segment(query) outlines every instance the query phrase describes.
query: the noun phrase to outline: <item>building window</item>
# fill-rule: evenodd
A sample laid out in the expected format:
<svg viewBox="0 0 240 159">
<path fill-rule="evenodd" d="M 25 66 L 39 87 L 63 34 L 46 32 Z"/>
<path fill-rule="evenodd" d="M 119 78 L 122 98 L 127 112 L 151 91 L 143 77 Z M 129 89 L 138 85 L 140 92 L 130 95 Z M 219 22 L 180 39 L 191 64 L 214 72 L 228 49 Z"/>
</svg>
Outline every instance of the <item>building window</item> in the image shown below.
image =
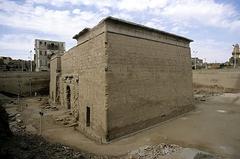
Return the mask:
<svg viewBox="0 0 240 159">
<path fill-rule="evenodd" d="M 45 47 L 47 43 L 45 41 L 44 43 Z"/>
<path fill-rule="evenodd" d="M 42 64 L 42 60 L 40 60 L 40 67 Z"/>
<path fill-rule="evenodd" d="M 47 55 L 47 51 L 45 51 L 45 55 Z"/>
<path fill-rule="evenodd" d="M 42 42 L 40 40 L 39 44 L 42 45 Z"/>
<path fill-rule="evenodd" d="M 42 55 L 42 51 L 40 51 L 39 54 Z"/>
<path fill-rule="evenodd" d="M 87 107 L 86 110 L 86 126 L 89 127 L 90 125 L 90 107 Z"/>
</svg>

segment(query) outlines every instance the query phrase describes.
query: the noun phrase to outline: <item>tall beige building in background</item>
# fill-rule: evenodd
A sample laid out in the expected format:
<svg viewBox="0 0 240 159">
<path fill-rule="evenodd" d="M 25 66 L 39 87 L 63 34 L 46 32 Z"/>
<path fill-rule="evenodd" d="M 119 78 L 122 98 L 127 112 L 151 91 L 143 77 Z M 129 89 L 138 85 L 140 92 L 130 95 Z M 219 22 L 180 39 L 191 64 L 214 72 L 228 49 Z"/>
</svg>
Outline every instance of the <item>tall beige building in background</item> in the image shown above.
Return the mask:
<svg viewBox="0 0 240 159">
<path fill-rule="evenodd" d="M 52 41 L 46 40 L 35 39 L 35 43 L 34 48 L 35 52 L 34 56 L 34 60 L 36 67 L 35 71 L 49 71 L 50 65 L 50 59 L 52 55 L 57 54 L 63 54 L 65 51 L 65 42 Z"/>
<path fill-rule="evenodd" d="M 62 55 L 56 55 L 51 58 L 50 81 L 50 97 L 52 102 L 58 104 L 72 112 L 79 124 L 79 130 L 87 136 L 99 142 L 106 142 L 113 139 L 145 128 L 193 109 L 192 77 L 190 49 L 189 44 L 193 41 L 187 38 L 119 19 L 109 17 L 104 19 L 97 25 L 91 29 L 87 28 L 83 30 L 73 37 L 77 41 L 77 45 L 72 48 Z"/>
</svg>

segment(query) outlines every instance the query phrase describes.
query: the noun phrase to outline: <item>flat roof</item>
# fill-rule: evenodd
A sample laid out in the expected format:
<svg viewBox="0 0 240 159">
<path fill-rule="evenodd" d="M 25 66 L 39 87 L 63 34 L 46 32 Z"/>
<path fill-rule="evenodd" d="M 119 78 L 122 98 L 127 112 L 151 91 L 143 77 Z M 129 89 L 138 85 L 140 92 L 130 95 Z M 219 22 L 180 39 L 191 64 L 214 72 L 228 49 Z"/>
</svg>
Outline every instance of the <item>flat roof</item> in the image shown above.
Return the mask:
<svg viewBox="0 0 240 159">
<path fill-rule="evenodd" d="M 64 43 L 66 42 L 60 41 L 49 40 L 41 39 L 35 39 L 35 41 L 40 41 L 53 42 L 60 43 Z"/>
<path fill-rule="evenodd" d="M 191 42 L 193 42 L 193 40 L 185 37 L 181 36 L 175 34 L 160 30 L 150 27 L 140 24 L 139 24 L 132 22 L 117 18 L 110 16 L 108 17 L 107 17 L 101 20 L 95 27 L 106 21 L 111 21 L 120 23 L 130 25 L 132 26 L 141 28 L 147 30 L 163 34 L 175 37 Z M 85 28 L 77 34 L 73 36 L 73 39 L 77 39 L 82 35 L 91 30 L 90 28 Z"/>
<path fill-rule="evenodd" d="M 82 35 L 91 30 L 91 28 L 85 28 L 77 34 L 73 36 L 73 39 L 77 39 Z"/>
</svg>

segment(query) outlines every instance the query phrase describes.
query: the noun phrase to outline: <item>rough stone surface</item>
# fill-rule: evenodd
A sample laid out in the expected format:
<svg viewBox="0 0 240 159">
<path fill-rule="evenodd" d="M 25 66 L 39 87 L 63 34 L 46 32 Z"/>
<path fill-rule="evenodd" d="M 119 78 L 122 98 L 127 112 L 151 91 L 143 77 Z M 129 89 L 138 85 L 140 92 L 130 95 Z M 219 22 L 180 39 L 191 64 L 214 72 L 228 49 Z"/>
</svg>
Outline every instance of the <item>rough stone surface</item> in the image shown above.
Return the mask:
<svg viewBox="0 0 240 159">
<path fill-rule="evenodd" d="M 50 78 L 49 72 L 5 72 L 1 72 L 0 75 L 0 92 L 5 92 L 3 93 L 11 94 L 17 96 L 19 93 L 19 96 L 30 96 L 30 95 L 34 96 L 36 91 L 37 95 L 41 95 L 48 94 L 49 92 L 49 76 Z M 30 92 L 31 90 L 31 94 Z"/>
<path fill-rule="evenodd" d="M 71 110 L 74 117 L 78 120 L 80 130 L 86 135 L 99 142 L 104 142 L 150 126 L 192 109 L 192 78 L 189 40 L 177 36 L 151 30 L 134 25 L 130 25 L 125 23 L 112 20 L 107 20 L 100 23 L 89 31 L 84 32 L 78 39 L 78 44 L 60 57 L 55 57 L 51 59 L 51 75 L 50 96 L 52 103 L 60 103 L 63 108 Z M 90 111 L 89 123 L 87 125 L 87 110 Z M 57 68 L 61 68 L 60 72 L 56 74 Z"/>
<path fill-rule="evenodd" d="M 148 146 L 141 147 L 137 150 L 133 151 L 129 153 L 130 158 L 141 159 L 155 159 L 160 157 L 161 156 L 165 156 L 173 153 L 182 149 L 183 148 L 177 145 L 171 144 L 167 144 L 161 143 L 163 144 Z"/>
<path fill-rule="evenodd" d="M 240 92 L 240 69 L 231 69 L 207 70 L 203 69 L 201 70 L 193 71 L 193 84 L 195 88 L 206 90 L 210 91 L 214 93 L 219 92 Z"/>
</svg>

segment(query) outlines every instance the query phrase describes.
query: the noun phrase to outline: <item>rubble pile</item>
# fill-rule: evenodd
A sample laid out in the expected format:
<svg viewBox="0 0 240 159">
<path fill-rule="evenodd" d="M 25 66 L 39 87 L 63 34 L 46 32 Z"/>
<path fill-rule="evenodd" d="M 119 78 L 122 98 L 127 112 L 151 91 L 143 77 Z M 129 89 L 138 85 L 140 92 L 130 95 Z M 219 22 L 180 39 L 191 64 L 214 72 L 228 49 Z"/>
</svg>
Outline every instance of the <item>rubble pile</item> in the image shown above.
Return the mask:
<svg viewBox="0 0 240 159">
<path fill-rule="evenodd" d="M 1 142 L 0 154 L 0 158 L 17 159 L 57 159 L 55 158 L 62 159 L 83 159 L 87 158 L 96 159 L 110 159 L 119 158 L 117 157 L 105 156 L 101 156 L 89 153 L 77 151 L 67 146 L 61 145 L 63 144 L 51 143 L 47 142 L 43 137 L 36 135 L 33 134 L 27 131 L 23 121 L 21 119 L 21 114 L 17 113 L 13 113 L 8 116 L 10 125 L 9 133 L 13 134 L 10 138 L 5 138 L 7 141 L 3 143 Z M 10 128 L 13 132 L 11 133 Z"/>
<path fill-rule="evenodd" d="M 223 94 L 223 91 L 211 91 L 207 89 L 199 89 L 195 88 L 193 91 L 194 97 L 195 102 L 198 103 L 204 101 L 206 101 L 209 97 L 213 96 L 217 96 Z"/>
<path fill-rule="evenodd" d="M 59 116 L 55 117 L 55 121 L 59 122 L 63 125 L 67 127 L 74 127 L 78 126 L 78 124 L 77 119 L 73 116 L 71 112 L 67 111 L 62 114 L 64 115 L 57 115 Z"/>
<path fill-rule="evenodd" d="M 9 125 L 12 132 L 18 134 L 22 132 L 23 131 L 25 131 L 26 127 L 22 119 L 21 118 L 21 114 L 19 113 L 11 113 L 13 114 L 9 114 L 8 119 L 9 117 Z"/>
<path fill-rule="evenodd" d="M 41 101 L 41 105 L 40 108 L 44 110 L 48 110 L 57 111 L 58 109 L 56 106 L 52 105 L 49 104 L 48 99 L 44 98 L 45 99 L 39 98 L 38 101 Z"/>
<path fill-rule="evenodd" d="M 160 157 L 161 156 L 165 156 L 170 154 L 181 150 L 183 148 L 177 145 L 171 144 L 166 144 L 162 143 L 162 144 L 147 146 L 141 147 L 138 149 L 129 153 L 129 156 L 131 156 L 131 158 L 138 159 L 156 159 Z"/>
</svg>

